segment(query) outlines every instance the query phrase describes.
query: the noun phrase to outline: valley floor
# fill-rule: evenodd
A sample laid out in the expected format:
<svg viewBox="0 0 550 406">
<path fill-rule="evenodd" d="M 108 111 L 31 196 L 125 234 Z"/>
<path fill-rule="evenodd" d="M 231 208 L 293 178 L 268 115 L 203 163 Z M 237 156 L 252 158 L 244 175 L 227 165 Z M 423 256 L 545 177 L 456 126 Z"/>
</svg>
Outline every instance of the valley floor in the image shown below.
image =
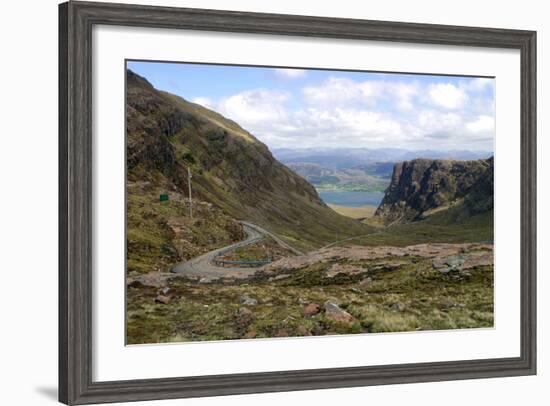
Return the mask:
<svg viewBox="0 0 550 406">
<path fill-rule="evenodd" d="M 342 215 L 356 219 L 360 219 L 369 218 L 373 217 L 375 211 L 377 207 L 372 205 L 366 205 L 358 207 L 351 207 L 333 204 L 328 204 L 329 207 L 338 213 Z"/>
</svg>

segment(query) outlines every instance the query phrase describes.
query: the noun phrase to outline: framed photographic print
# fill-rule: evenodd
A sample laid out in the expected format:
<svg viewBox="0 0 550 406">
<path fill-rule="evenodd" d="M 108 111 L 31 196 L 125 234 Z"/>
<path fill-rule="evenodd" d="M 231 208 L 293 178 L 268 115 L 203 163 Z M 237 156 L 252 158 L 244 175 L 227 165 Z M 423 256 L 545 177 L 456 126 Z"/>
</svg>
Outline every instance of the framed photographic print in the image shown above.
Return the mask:
<svg viewBox="0 0 550 406">
<path fill-rule="evenodd" d="M 72 2 L 60 4 L 60 144 L 60 402 L 75 404 L 237 394 L 536 374 L 535 295 L 536 73 L 535 32 L 527 31 L 98 3 Z"/>
</svg>

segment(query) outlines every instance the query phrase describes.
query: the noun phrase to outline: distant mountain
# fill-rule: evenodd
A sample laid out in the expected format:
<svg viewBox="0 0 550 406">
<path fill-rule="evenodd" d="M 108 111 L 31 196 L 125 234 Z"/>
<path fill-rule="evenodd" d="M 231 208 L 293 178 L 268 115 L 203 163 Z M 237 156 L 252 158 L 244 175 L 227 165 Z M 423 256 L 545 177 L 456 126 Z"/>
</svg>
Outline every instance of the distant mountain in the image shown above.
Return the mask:
<svg viewBox="0 0 550 406">
<path fill-rule="evenodd" d="M 453 215 L 457 219 L 493 210 L 494 185 L 493 181 L 494 171 L 494 161 L 492 157 L 487 159 L 465 161 L 416 159 L 399 163 L 394 166 L 391 182 L 375 215 L 383 218 L 389 223 L 398 223 L 419 220 L 429 215 L 446 210 L 453 210 Z"/>
<path fill-rule="evenodd" d="M 390 162 L 392 163 L 421 158 L 428 159 L 471 160 L 489 158 L 494 153 L 486 151 L 477 151 L 457 150 L 449 151 L 427 150 L 409 150 L 397 148 L 389 148 L 369 149 L 365 148 L 307 149 L 283 149 L 273 149 L 273 153 L 276 158 L 284 164 L 297 163 L 314 163 L 326 168 L 337 169 L 342 169 L 354 167 L 375 162 Z"/>
<path fill-rule="evenodd" d="M 333 241 L 336 235 L 342 238 L 368 232 L 370 227 L 336 213 L 323 203 L 312 185 L 275 159 L 266 146 L 236 123 L 211 110 L 168 93 L 157 90 L 144 78 L 127 70 L 127 178 L 129 183 L 140 184 L 146 183 L 159 192 L 165 190 L 187 196 L 187 167 L 191 168 L 193 196 L 198 201 L 207 202 L 234 219 L 251 221 L 277 234 L 298 248 L 308 250 Z M 195 235 L 189 237 L 191 242 L 204 237 Z M 146 212 L 142 215 L 151 218 L 158 214 Z M 136 214 L 135 224 L 139 227 L 139 218 Z M 196 217 L 194 225 L 203 220 Z"/>
</svg>

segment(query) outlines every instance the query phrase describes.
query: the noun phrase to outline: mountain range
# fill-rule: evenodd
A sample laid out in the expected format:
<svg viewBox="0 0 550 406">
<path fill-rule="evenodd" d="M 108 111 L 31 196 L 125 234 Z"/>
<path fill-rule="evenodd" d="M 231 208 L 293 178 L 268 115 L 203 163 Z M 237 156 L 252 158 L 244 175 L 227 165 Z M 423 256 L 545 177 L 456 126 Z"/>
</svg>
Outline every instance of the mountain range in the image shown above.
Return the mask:
<svg viewBox="0 0 550 406">
<path fill-rule="evenodd" d="M 367 164 L 388 162 L 393 163 L 422 158 L 427 159 L 468 160 L 486 159 L 492 156 L 493 152 L 487 151 L 451 150 L 446 151 L 442 150 L 412 150 L 397 148 L 340 148 L 332 149 L 314 148 L 296 149 L 276 148 L 272 150 L 274 157 L 285 164 L 298 163 L 310 163 L 317 164 L 325 168 L 338 169 L 350 168 Z"/>
</svg>

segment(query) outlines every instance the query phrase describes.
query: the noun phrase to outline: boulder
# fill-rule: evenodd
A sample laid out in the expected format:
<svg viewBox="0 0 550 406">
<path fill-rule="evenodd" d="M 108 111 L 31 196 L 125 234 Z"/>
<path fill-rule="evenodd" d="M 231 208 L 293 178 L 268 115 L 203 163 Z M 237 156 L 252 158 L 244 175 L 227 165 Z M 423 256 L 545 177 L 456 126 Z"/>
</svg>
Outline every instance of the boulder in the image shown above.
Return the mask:
<svg viewBox="0 0 550 406">
<path fill-rule="evenodd" d="M 142 288 L 145 286 L 143 283 L 138 280 L 133 280 L 127 284 L 128 288 L 133 288 L 137 289 Z"/>
<path fill-rule="evenodd" d="M 288 337 L 289 335 L 288 331 L 285 329 L 279 329 L 275 335 L 275 337 Z"/>
<path fill-rule="evenodd" d="M 299 336 L 311 336 L 312 334 L 305 326 L 301 325 L 296 328 L 296 334 Z"/>
<path fill-rule="evenodd" d="M 254 319 L 254 315 L 250 309 L 246 308 L 242 307 L 244 308 L 239 308 L 236 313 L 236 319 L 235 319 L 237 327 L 242 330 L 244 330 L 251 324 Z"/>
<path fill-rule="evenodd" d="M 311 317 L 317 314 L 321 311 L 321 307 L 319 304 L 315 303 L 309 303 L 303 308 L 303 312 L 306 317 Z"/>
<path fill-rule="evenodd" d="M 359 283 L 360 286 L 365 287 L 371 284 L 373 280 L 371 277 L 367 277 L 363 279 L 362 279 Z"/>
<path fill-rule="evenodd" d="M 159 295 L 155 298 L 155 302 L 157 303 L 164 304 L 168 304 L 171 302 L 171 298 L 168 296 L 163 295 Z"/>
<path fill-rule="evenodd" d="M 406 308 L 405 304 L 404 304 L 400 302 L 395 302 L 389 305 L 390 309 L 394 311 L 398 311 L 401 312 L 405 310 Z"/>
<path fill-rule="evenodd" d="M 242 337 L 245 339 L 251 339 L 256 338 L 257 334 L 256 330 L 252 330 L 248 332 Z"/>
<path fill-rule="evenodd" d="M 240 296 L 240 303 L 244 305 L 253 306 L 258 304 L 258 300 L 249 296 L 248 294 L 244 294 Z"/>
<path fill-rule="evenodd" d="M 456 255 L 443 258 L 438 258 L 432 262 L 432 267 L 442 273 L 448 273 L 452 271 L 461 271 L 465 262 L 465 258 L 461 255 Z"/>
<path fill-rule="evenodd" d="M 354 320 L 353 316 L 344 310 L 340 308 L 338 304 L 327 300 L 324 304 L 325 314 L 327 318 L 334 321 L 343 322 L 350 322 Z"/>
</svg>

